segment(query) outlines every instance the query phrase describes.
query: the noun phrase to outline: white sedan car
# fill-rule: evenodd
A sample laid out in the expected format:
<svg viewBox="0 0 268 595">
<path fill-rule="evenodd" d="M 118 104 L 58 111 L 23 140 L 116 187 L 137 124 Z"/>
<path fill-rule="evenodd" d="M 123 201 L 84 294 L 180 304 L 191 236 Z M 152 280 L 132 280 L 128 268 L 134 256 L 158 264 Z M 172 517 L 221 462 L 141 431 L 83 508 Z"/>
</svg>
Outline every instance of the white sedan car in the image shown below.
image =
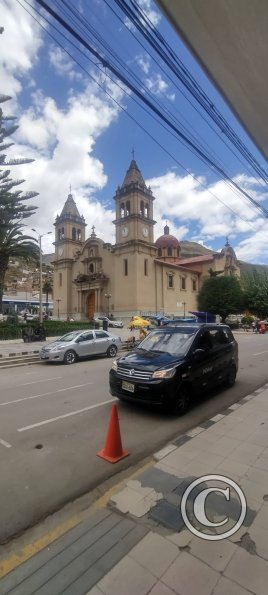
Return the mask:
<svg viewBox="0 0 268 595">
<path fill-rule="evenodd" d="M 89 330 L 83 331 L 79 330 L 70 332 L 53 342 L 47 344 L 40 349 L 40 360 L 48 362 L 63 362 L 66 364 L 73 364 L 78 360 L 84 358 L 97 355 L 105 355 L 108 357 L 115 357 L 119 348 L 121 347 L 121 338 L 102 330 Z"/>
<path fill-rule="evenodd" d="M 100 324 L 101 327 L 103 323 L 103 321 L 107 321 L 108 327 L 121 328 L 124 326 L 122 321 L 121 320 L 111 319 L 105 316 L 99 316 L 95 318 L 94 317 L 94 322 L 96 322 Z"/>
</svg>

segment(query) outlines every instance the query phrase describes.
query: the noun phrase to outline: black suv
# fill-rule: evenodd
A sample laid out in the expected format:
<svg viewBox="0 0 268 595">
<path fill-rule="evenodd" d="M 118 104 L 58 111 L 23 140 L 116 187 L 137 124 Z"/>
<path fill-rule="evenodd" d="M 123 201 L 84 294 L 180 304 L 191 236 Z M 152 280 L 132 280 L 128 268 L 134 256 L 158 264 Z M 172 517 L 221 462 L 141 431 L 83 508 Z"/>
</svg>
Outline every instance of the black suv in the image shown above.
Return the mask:
<svg viewBox="0 0 268 595">
<path fill-rule="evenodd" d="M 159 328 L 153 331 L 130 353 L 114 361 L 109 377 L 111 394 L 123 400 L 166 405 L 180 413 L 184 413 L 190 404 L 191 398 L 217 385 L 225 383 L 229 388 L 235 383 L 238 366 L 238 346 L 229 327 L 222 324 L 182 324 L 178 326 Z"/>
</svg>

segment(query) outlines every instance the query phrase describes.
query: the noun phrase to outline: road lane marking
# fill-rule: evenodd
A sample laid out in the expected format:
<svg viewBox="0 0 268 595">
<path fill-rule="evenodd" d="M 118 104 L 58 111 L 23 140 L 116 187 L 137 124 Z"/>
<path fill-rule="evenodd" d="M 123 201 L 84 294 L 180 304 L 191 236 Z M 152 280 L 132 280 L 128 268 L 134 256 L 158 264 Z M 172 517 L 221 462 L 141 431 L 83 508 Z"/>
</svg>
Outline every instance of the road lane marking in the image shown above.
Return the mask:
<svg viewBox="0 0 268 595">
<path fill-rule="evenodd" d="M 36 383 L 38 384 L 42 382 L 45 382 L 55 380 L 61 379 L 64 377 L 53 377 L 55 378 L 51 378 L 39 379 L 35 381 L 30 382 L 18 385 L 16 386 L 26 386 L 31 385 Z"/>
<path fill-rule="evenodd" d="M 59 420 L 85 412 L 102 406 L 113 402 L 117 400 L 118 399 L 111 399 L 106 401 L 86 407 L 78 410 L 74 411 L 52 418 L 24 427 L 17 429 L 18 432 L 21 432 L 36 428 Z"/>
<path fill-rule="evenodd" d="M 2 439 L 0 439 L 0 443 L 1 445 L 7 447 L 5 448 L 10 448 L 13 446 L 4 440 Z"/>
<path fill-rule="evenodd" d="M 35 541 L 35 542 L 27 544 L 18 554 L 14 554 L 8 558 L 0 562 L 0 579 L 7 575 L 13 570 L 31 558 L 46 547 L 66 533 L 71 529 L 78 525 L 82 519 L 80 515 L 75 515 L 51 531 Z"/>
<path fill-rule="evenodd" d="M 253 354 L 253 356 L 256 356 L 268 353 L 267 349 L 266 351 L 261 352 Z"/>
<path fill-rule="evenodd" d="M 83 384 L 64 388 L 55 390 L 55 391 L 45 393 L 28 397 L 18 399 L 14 400 L 8 402 L 0 403 L 0 407 L 2 406 L 6 406 L 12 404 L 34 399 L 43 397 L 45 396 L 54 395 L 58 393 L 75 389 L 94 384 L 93 382 L 89 382 L 84 384 Z"/>
</svg>

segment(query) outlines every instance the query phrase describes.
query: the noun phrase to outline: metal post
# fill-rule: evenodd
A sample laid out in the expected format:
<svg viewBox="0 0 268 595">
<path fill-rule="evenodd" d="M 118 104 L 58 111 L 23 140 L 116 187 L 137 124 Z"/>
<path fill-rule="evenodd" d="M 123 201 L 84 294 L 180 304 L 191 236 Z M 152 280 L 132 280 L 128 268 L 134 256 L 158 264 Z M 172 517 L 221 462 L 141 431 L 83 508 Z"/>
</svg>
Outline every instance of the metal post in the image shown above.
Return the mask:
<svg viewBox="0 0 268 595">
<path fill-rule="evenodd" d="M 40 268 L 40 279 L 39 286 L 40 284 L 39 295 L 39 314 L 40 324 L 42 324 L 43 320 L 43 309 L 42 298 L 43 292 L 42 273 L 42 235 L 39 235 L 39 242 L 40 260 L 39 264 Z"/>
<path fill-rule="evenodd" d="M 105 294 L 105 296 L 107 299 L 107 316 L 109 319 L 109 301 L 111 297 L 111 294 L 109 293 L 107 294 Z"/>
<path fill-rule="evenodd" d="M 184 319 L 185 317 L 185 310 L 186 302 L 183 302 L 184 314 Z"/>
</svg>

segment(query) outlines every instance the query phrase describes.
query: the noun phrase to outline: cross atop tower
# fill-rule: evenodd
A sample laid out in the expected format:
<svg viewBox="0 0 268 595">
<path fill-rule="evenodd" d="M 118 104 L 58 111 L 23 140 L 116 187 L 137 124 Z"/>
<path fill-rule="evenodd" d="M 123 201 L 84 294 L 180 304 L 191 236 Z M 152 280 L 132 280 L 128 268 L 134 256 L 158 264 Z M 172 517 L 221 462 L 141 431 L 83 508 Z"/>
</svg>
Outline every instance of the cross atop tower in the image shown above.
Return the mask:
<svg viewBox="0 0 268 595">
<path fill-rule="evenodd" d="M 133 161 L 135 157 L 134 152 L 134 148 L 132 148 L 132 152 L 131 150 Z"/>
</svg>

